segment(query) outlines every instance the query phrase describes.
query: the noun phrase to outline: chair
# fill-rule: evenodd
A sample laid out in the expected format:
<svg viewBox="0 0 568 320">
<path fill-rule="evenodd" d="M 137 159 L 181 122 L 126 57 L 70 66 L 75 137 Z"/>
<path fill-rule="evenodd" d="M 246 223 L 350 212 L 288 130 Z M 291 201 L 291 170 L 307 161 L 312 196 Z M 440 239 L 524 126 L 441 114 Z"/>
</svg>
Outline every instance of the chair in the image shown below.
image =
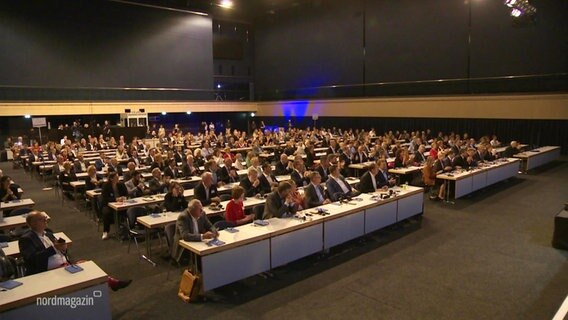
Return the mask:
<svg viewBox="0 0 568 320">
<path fill-rule="evenodd" d="M 28 213 L 32 211 L 32 209 L 27 207 L 22 207 L 24 208 L 19 208 L 12 210 L 8 216 L 14 216 L 23 215 Z"/>
<path fill-rule="evenodd" d="M 127 210 L 126 215 L 126 226 L 129 238 L 129 240 L 134 240 L 136 246 L 139 254 L 139 258 L 143 259 L 155 266 L 156 264 L 147 257 L 145 255 L 141 254 L 138 242 L 138 239 L 142 238 L 146 238 L 147 233 L 156 234 L 160 237 L 158 230 L 152 229 L 148 229 L 142 228 L 137 225 L 137 217 L 144 216 L 147 214 L 147 210 L 143 207 L 132 207 Z M 129 253 L 131 241 L 129 241 L 127 252 Z M 161 243 L 161 237 L 160 240 Z"/>
<path fill-rule="evenodd" d="M 260 204 L 253 207 L 254 220 L 261 220 L 263 219 L 264 211 L 264 204 Z"/>
<path fill-rule="evenodd" d="M 221 230 L 223 230 L 227 228 L 231 228 L 236 226 L 236 224 L 234 222 L 223 220 L 219 221 L 217 221 L 214 225 L 215 228 L 220 231 Z"/>
<path fill-rule="evenodd" d="M 173 244 L 175 233 L 176 227 L 176 223 L 171 223 L 167 225 L 166 225 L 164 229 L 165 236 L 168 249 L 168 253 L 170 258 L 177 264 L 177 267 L 181 267 L 179 262 L 176 258 L 172 256 Z M 169 274 L 170 270 L 168 269 L 167 273 L 166 280 L 169 280 Z"/>
<path fill-rule="evenodd" d="M 218 197 L 220 198 L 221 202 L 231 200 L 232 198 L 233 197 L 229 194 L 222 194 Z"/>
</svg>

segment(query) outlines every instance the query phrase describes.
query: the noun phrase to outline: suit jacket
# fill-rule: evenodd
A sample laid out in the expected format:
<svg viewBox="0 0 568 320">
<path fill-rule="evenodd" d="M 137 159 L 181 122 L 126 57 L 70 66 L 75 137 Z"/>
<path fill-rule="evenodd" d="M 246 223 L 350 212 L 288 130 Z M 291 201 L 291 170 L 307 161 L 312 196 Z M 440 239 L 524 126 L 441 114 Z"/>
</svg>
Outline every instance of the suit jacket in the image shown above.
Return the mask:
<svg viewBox="0 0 568 320">
<path fill-rule="evenodd" d="M 101 171 L 102 169 L 105 165 L 105 164 L 102 159 L 99 158 L 95 160 L 95 164 L 94 164 L 96 168 L 97 171 Z"/>
<path fill-rule="evenodd" d="M 322 180 L 320 181 L 327 181 L 327 180 L 329 177 L 329 168 L 325 169 L 320 165 L 321 166 L 318 166 L 316 170 L 318 171 L 320 175 Z"/>
<path fill-rule="evenodd" d="M 416 151 L 414 154 L 414 161 L 420 163 L 421 163 L 425 162 L 426 158 L 422 152 Z"/>
<path fill-rule="evenodd" d="M 177 212 L 182 211 L 187 208 L 188 202 L 187 202 L 182 194 L 177 197 L 174 197 L 172 193 L 168 192 L 165 196 L 163 206 L 167 211 L 172 212 Z"/>
<path fill-rule="evenodd" d="M 271 192 L 272 192 L 272 187 L 269 182 L 268 180 L 263 173 L 260 173 L 259 176 L 261 193 L 267 194 Z M 278 183 L 278 181 L 273 173 L 270 176 L 273 181 L 274 182 Z"/>
<path fill-rule="evenodd" d="M 74 171 L 77 173 L 86 172 L 86 170 L 89 166 L 89 162 L 85 160 L 83 162 L 85 165 L 85 170 L 83 171 L 81 167 L 81 162 L 79 160 L 75 160 L 74 165 Z"/>
<path fill-rule="evenodd" d="M 236 171 L 236 168 L 232 167 L 230 168 L 226 168 L 225 166 L 218 168 L 217 173 L 218 181 L 221 181 L 225 183 L 231 183 L 238 182 L 238 176 L 236 177 L 231 177 L 229 173 L 231 169 Z"/>
<path fill-rule="evenodd" d="M 45 248 L 44 244 L 36 233 L 31 230 L 27 230 L 19 239 L 18 243 L 21 255 L 23 257 L 26 270 L 26 275 L 30 275 L 47 271 L 49 257 L 56 254 L 57 252 L 54 247 Z M 52 242 L 56 242 L 54 235 L 50 231 L 46 231 L 46 236 L 50 238 Z"/>
<path fill-rule="evenodd" d="M 172 179 L 176 179 L 181 177 L 181 175 L 178 170 L 175 166 L 173 170 L 170 166 L 167 166 L 164 170 L 164 176 L 168 176 L 172 178 Z"/>
<path fill-rule="evenodd" d="M 354 154 L 352 163 L 362 163 L 367 162 L 367 155 L 364 153 L 361 154 L 361 156 L 358 152 Z"/>
<path fill-rule="evenodd" d="M 201 241 L 201 234 L 202 234 L 208 231 L 214 231 L 215 229 L 205 214 L 202 214 L 197 220 L 198 230 L 194 230 L 194 227 L 191 215 L 186 208 L 178 217 L 176 223 L 176 228 L 174 236 L 174 240 L 172 244 L 172 257 L 178 261 L 180 260 L 183 252 L 183 248 L 178 245 L 180 240 L 197 242 Z"/>
<path fill-rule="evenodd" d="M 379 171 L 375 177 L 378 189 L 384 186 L 389 186 L 389 182 L 390 176 L 388 173 L 388 170 L 386 173 L 386 177 L 385 179 L 385 175 L 380 169 Z"/>
<path fill-rule="evenodd" d="M 194 197 L 199 200 L 200 200 L 203 205 L 209 205 L 211 202 L 211 198 L 216 197 L 218 196 L 217 187 L 213 184 L 210 186 L 209 191 L 209 199 L 207 199 L 207 196 L 205 187 L 203 183 L 199 183 L 195 186 L 194 191 Z"/>
<path fill-rule="evenodd" d="M 85 187 L 86 190 L 92 190 L 98 188 L 98 186 L 97 186 L 93 183 L 89 177 L 87 177 L 85 181 L 86 184 Z M 100 181 L 104 178 L 101 175 L 97 174 L 96 173 L 97 181 Z"/>
<path fill-rule="evenodd" d="M 294 170 L 291 174 L 291 179 L 296 183 L 297 187 L 302 187 L 308 184 L 309 183 L 309 179 L 306 178 L 301 175 L 298 171 Z"/>
<path fill-rule="evenodd" d="M 261 193 L 261 187 L 260 183 L 257 187 L 253 187 L 252 183 L 251 183 L 251 182 L 248 177 L 248 176 L 241 180 L 240 185 L 240 186 L 244 188 L 246 197 L 252 197 L 256 195 L 257 194 Z"/>
<path fill-rule="evenodd" d="M 372 174 L 369 170 L 362 175 L 360 179 L 358 191 L 362 192 L 363 193 L 368 193 L 375 192 L 378 187 L 379 189 L 379 181 L 377 180 L 377 176 L 375 176 L 375 182 L 376 188 L 373 184 L 372 179 Z"/>
<path fill-rule="evenodd" d="M 337 201 L 338 200 L 340 195 L 342 195 L 346 194 L 343 190 L 339 184 L 334 178 L 330 176 L 330 177 L 326 183 L 328 194 L 330 195 L 330 199 L 333 201 Z M 342 180 L 349 190 L 349 194 L 350 192 L 351 194 L 352 188 L 342 175 L 338 179 Z"/>
<path fill-rule="evenodd" d="M 284 200 L 282 199 L 277 191 L 273 191 L 266 199 L 266 203 L 264 208 L 263 219 L 269 219 L 273 217 L 280 218 L 291 215 L 295 214 L 296 210 L 293 205 L 286 205 Z"/>
<path fill-rule="evenodd" d="M 466 159 L 465 159 L 460 155 L 461 156 L 457 156 L 453 159 L 452 164 L 453 167 L 458 167 L 458 166 L 463 168 L 467 168 L 468 166 Z"/>
<path fill-rule="evenodd" d="M 152 194 L 158 194 L 162 193 L 167 192 L 167 185 L 154 177 L 153 177 L 148 180 L 148 184 Z"/>
<path fill-rule="evenodd" d="M 282 162 L 280 161 L 278 161 L 275 166 L 275 175 L 289 175 L 292 173 L 293 169 L 288 168 L 287 165 L 282 164 Z"/>
<path fill-rule="evenodd" d="M 317 194 L 316 189 L 316 186 L 314 184 L 310 183 L 307 187 L 304 188 L 305 202 L 306 209 L 307 208 L 311 208 L 316 207 L 322 205 L 323 201 L 320 201 L 320 200 Z M 327 198 L 326 195 L 324 188 L 320 185 L 317 188 L 319 188 L 322 196 L 324 200 Z"/>
<path fill-rule="evenodd" d="M 199 175 L 199 169 L 195 164 L 190 168 L 187 163 L 184 163 L 182 167 L 182 172 L 184 177 L 187 177 Z M 196 169 L 195 170 L 192 174 L 192 169 Z"/>
<path fill-rule="evenodd" d="M 503 156 L 507 158 L 513 157 L 514 155 L 519 153 L 520 151 L 517 149 L 510 146 L 508 146 L 503 153 Z"/>
<path fill-rule="evenodd" d="M 128 192 L 126 187 L 123 182 L 118 182 L 117 185 L 118 194 L 115 194 L 111 183 L 107 182 L 103 184 L 103 185 L 101 193 L 102 205 L 105 206 L 109 204 L 107 203 L 114 202 L 115 202 L 118 197 L 126 197 L 128 196 Z"/>
</svg>

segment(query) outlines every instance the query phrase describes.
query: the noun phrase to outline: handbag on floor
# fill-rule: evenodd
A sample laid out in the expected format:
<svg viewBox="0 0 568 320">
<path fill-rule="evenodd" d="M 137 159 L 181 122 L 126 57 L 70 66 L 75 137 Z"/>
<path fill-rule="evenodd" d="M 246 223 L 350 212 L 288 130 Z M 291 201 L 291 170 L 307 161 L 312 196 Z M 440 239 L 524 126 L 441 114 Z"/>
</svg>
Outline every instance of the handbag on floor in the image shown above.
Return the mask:
<svg viewBox="0 0 568 320">
<path fill-rule="evenodd" d="M 191 302 L 196 300 L 200 292 L 201 288 L 201 280 L 199 276 L 195 275 L 186 269 L 182 275 L 178 292 L 178 297 L 187 303 Z"/>
</svg>

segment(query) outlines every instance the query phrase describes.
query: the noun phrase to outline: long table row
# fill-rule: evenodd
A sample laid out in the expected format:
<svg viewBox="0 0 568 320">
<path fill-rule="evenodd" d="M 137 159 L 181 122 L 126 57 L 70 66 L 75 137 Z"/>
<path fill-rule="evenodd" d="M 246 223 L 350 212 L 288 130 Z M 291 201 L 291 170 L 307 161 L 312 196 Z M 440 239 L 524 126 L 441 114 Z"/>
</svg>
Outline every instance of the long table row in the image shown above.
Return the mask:
<svg viewBox="0 0 568 320">
<path fill-rule="evenodd" d="M 380 194 L 363 194 L 347 203 L 338 202 L 318 207 L 327 211 L 326 215 L 317 214 L 317 209 L 309 209 L 298 212 L 297 217 L 280 219 L 276 218 L 266 220 L 268 225 L 260 226 L 253 223 L 237 227 L 232 231 L 220 230 L 218 239 L 225 243 L 221 246 L 209 245 L 205 242 L 188 242 L 181 240 L 179 244 L 197 256 L 199 260 L 197 266 L 202 277 L 204 290 L 207 291 L 283 265 L 290 262 L 335 246 L 414 216 L 423 212 L 423 189 L 417 187 L 397 188 L 392 189 L 397 194 L 388 199 L 380 200 Z"/>
</svg>

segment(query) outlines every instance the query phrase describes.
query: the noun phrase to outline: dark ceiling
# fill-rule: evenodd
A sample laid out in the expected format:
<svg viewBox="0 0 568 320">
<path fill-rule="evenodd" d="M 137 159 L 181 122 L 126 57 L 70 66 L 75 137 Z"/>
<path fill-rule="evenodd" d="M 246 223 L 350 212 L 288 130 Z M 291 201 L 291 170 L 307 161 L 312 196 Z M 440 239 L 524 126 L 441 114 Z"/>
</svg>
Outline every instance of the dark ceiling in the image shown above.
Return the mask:
<svg viewBox="0 0 568 320">
<path fill-rule="evenodd" d="M 223 8 L 218 5 L 222 0 L 123 0 L 126 2 L 137 3 L 159 7 L 203 12 L 207 12 L 217 19 L 233 20 L 251 23 L 255 20 L 277 15 L 286 11 L 303 6 L 316 6 L 322 3 L 323 0 L 233 0 L 234 6 L 230 9 Z"/>
</svg>

